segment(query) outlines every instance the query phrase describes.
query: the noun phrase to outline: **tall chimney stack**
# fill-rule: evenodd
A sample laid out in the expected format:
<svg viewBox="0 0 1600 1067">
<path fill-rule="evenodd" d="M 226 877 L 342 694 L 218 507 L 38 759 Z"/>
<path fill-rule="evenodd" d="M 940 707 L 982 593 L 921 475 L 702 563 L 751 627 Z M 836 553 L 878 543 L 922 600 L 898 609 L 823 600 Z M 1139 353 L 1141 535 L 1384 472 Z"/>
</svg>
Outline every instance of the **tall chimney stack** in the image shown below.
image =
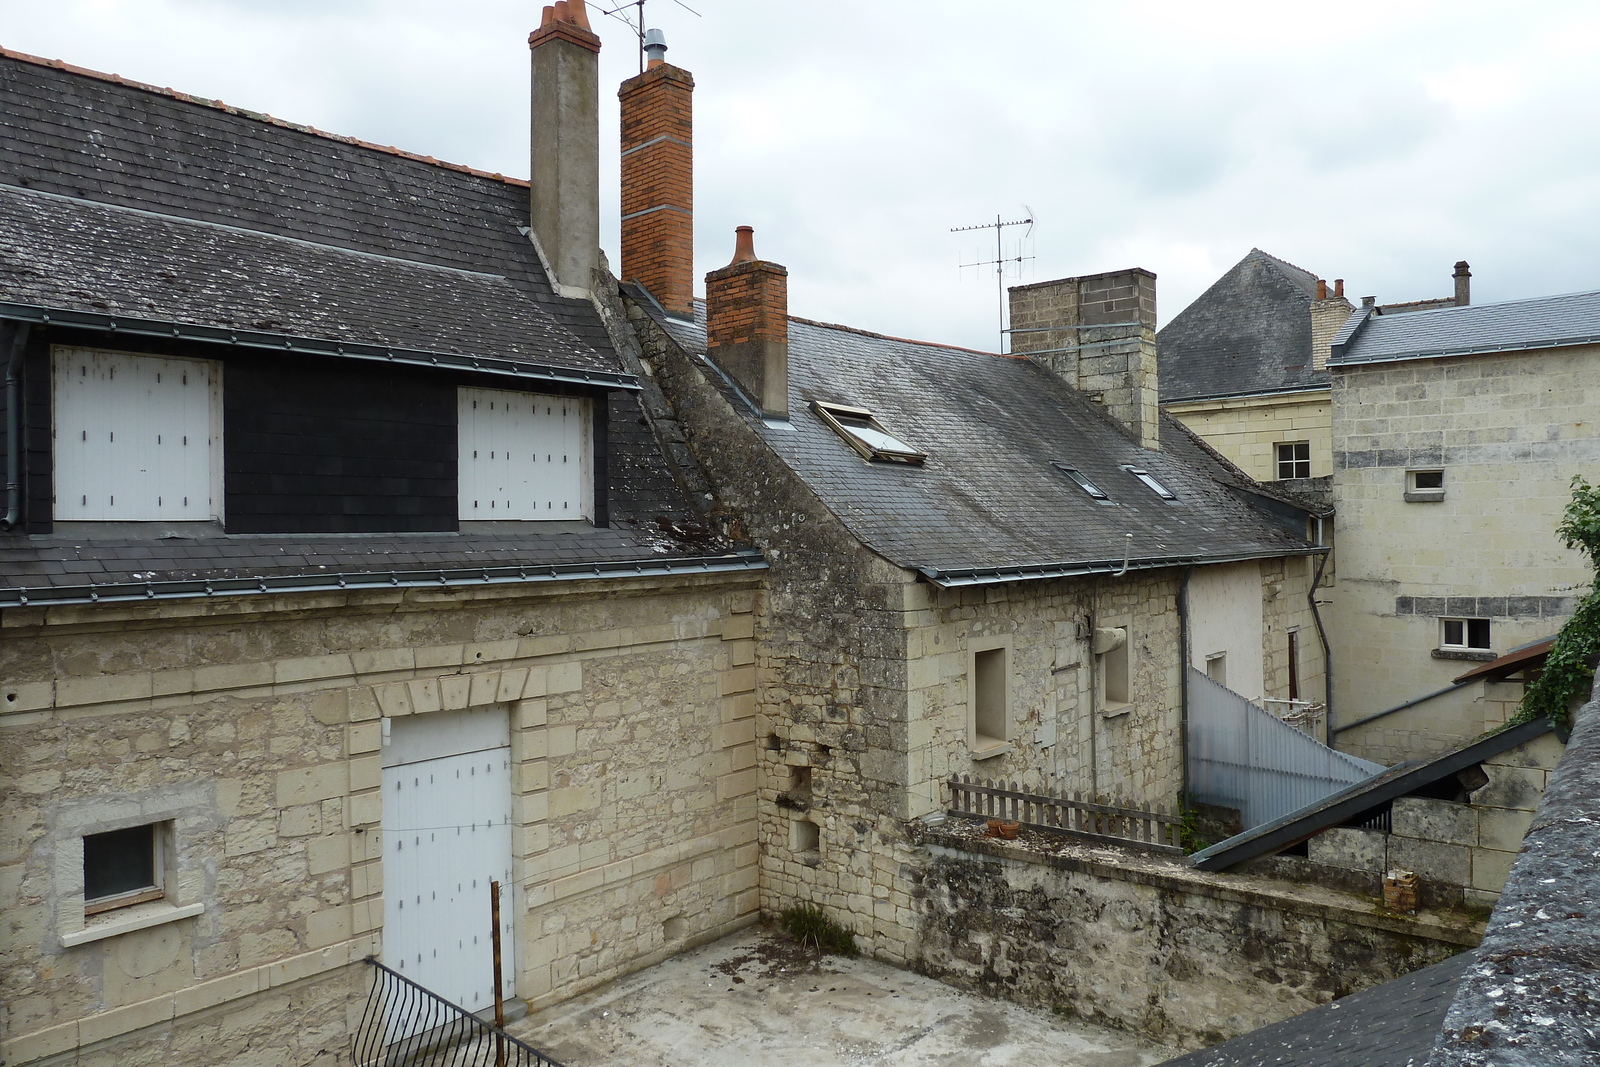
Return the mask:
<svg viewBox="0 0 1600 1067">
<path fill-rule="evenodd" d="M 530 220 L 531 232 L 552 275 L 552 283 L 562 296 L 589 298 L 593 271 L 599 266 L 598 129 L 598 55 L 602 43 L 589 24 L 584 0 L 561 0 L 544 8 L 541 26 L 528 38 L 532 56 L 532 86 Z"/>
<path fill-rule="evenodd" d="M 788 418 L 787 345 L 787 271 L 783 266 L 756 258 L 753 247 L 753 229 L 748 226 L 737 227 L 735 254 L 730 264 L 706 275 L 707 353 L 768 416 Z"/>
<path fill-rule="evenodd" d="M 1455 263 L 1454 268 L 1455 305 L 1460 306 L 1470 306 L 1470 280 L 1471 276 L 1468 262 L 1463 260 Z"/>
<path fill-rule="evenodd" d="M 1310 304 L 1311 346 L 1311 360 L 1313 370 L 1319 372 L 1324 370 L 1331 353 L 1331 343 L 1354 309 L 1345 296 L 1343 279 L 1335 279 L 1331 293 L 1325 281 L 1318 280 L 1316 290 L 1316 296 Z"/>
<path fill-rule="evenodd" d="M 670 315 L 692 319 L 694 286 L 693 255 L 692 74 L 664 61 L 666 45 L 660 30 L 651 29 L 646 37 L 647 71 L 624 82 L 619 91 L 621 110 L 621 256 L 618 274 L 622 280 L 641 283 Z"/>
<path fill-rule="evenodd" d="M 1156 338 L 1156 277 L 1151 271 L 1136 269 L 1017 286 L 1009 289 L 1013 355 L 1026 355 L 1104 407 L 1135 441 L 1151 451 L 1160 448 Z"/>
</svg>

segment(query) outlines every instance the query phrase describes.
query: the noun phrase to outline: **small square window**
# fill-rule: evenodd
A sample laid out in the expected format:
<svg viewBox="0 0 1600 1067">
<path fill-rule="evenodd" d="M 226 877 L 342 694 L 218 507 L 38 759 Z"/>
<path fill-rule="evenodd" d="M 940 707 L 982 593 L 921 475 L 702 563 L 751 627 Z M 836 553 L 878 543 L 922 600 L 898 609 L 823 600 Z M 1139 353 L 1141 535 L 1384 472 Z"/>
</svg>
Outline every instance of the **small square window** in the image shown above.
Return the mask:
<svg viewBox="0 0 1600 1067">
<path fill-rule="evenodd" d="M 1276 447 L 1277 457 L 1278 479 L 1311 478 L 1310 446 L 1308 441 L 1278 443 Z"/>
<path fill-rule="evenodd" d="M 817 415 L 856 451 L 868 460 L 922 465 L 926 458 L 926 454 L 914 448 L 888 431 L 869 410 L 814 401 L 812 406 Z"/>
<path fill-rule="evenodd" d="M 1406 471 L 1406 487 L 1404 499 L 1409 502 L 1429 502 L 1442 500 L 1445 494 L 1444 479 L 1444 470 L 1435 468 L 1433 469 L 1415 469 Z"/>
<path fill-rule="evenodd" d="M 1175 500 L 1176 496 L 1153 476 L 1143 469 L 1131 466 L 1124 466 L 1124 470 L 1133 476 L 1163 500 Z"/>
<path fill-rule="evenodd" d="M 1052 464 L 1070 479 L 1084 492 L 1098 503 L 1106 505 L 1115 505 L 1108 495 L 1079 470 L 1057 463 Z"/>
<path fill-rule="evenodd" d="M 1485 651 L 1491 649 L 1490 619 L 1453 619 L 1447 618 L 1441 620 L 1441 648 L 1458 650 Z"/>
<path fill-rule="evenodd" d="M 84 888 L 85 915 L 164 898 L 162 852 L 163 836 L 162 824 L 152 824 L 87 835 L 83 838 Z"/>
</svg>

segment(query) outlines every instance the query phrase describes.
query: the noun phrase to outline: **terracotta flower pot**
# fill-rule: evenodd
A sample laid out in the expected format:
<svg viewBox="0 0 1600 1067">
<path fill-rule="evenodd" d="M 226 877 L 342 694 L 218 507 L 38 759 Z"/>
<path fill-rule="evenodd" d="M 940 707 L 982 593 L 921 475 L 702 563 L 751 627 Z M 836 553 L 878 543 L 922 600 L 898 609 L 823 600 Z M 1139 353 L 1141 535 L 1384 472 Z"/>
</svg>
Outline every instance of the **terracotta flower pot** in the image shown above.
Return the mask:
<svg viewBox="0 0 1600 1067">
<path fill-rule="evenodd" d="M 1020 822 L 991 818 L 987 823 L 989 836 L 1011 840 L 1016 838 L 1020 829 Z"/>
</svg>

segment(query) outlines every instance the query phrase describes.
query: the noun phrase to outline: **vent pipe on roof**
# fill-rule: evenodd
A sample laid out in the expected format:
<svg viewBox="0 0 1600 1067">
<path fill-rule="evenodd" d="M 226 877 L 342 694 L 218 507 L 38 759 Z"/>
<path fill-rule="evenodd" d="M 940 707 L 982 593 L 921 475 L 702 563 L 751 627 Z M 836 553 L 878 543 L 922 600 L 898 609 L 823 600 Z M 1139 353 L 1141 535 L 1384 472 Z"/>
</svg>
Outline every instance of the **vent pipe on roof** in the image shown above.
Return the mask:
<svg viewBox="0 0 1600 1067">
<path fill-rule="evenodd" d="M 599 266 L 598 55 L 602 43 L 590 27 L 584 0 L 562 0 L 544 8 L 541 26 L 529 38 L 532 68 L 530 207 L 531 234 L 551 274 L 551 283 L 562 296 L 589 298 L 593 272 Z"/>
<path fill-rule="evenodd" d="M 668 49 L 662 30 L 653 28 L 646 31 L 644 46 L 648 64 L 652 66 L 665 62 L 665 55 Z"/>
<path fill-rule="evenodd" d="M 780 265 L 757 258 L 753 248 L 753 228 L 743 225 L 737 229 L 736 248 L 731 264 L 706 275 L 707 354 L 736 382 L 766 415 L 786 419 L 789 414 L 787 374 L 787 270 Z"/>
<path fill-rule="evenodd" d="M 1470 306 L 1470 281 L 1471 275 L 1468 263 L 1463 260 L 1455 263 L 1454 268 L 1454 298 L 1456 306 Z"/>
</svg>

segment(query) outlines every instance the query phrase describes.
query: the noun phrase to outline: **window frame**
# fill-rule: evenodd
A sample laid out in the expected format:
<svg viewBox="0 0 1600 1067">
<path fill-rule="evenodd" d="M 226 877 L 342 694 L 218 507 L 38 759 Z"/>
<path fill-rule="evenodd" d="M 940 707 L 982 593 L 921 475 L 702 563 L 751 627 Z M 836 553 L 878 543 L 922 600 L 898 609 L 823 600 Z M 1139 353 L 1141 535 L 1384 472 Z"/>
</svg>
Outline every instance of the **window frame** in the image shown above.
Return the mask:
<svg viewBox="0 0 1600 1067">
<path fill-rule="evenodd" d="M 1178 499 L 1176 494 L 1143 468 L 1131 465 L 1123 465 L 1123 469 L 1156 495 L 1160 499 L 1167 502 L 1174 502 Z"/>
<path fill-rule="evenodd" d="M 1483 653 L 1492 651 L 1493 645 L 1492 620 L 1488 618 L 1446 616 L 1439 618 L 1440 627 L 1438 647 L 1440 651 Z M 1481 645 L 1472 643 L 1474 624 L 1481 624 L 1483 641 Z M 1460 642 L 1452 642 L 1448 639 L 1451 626 L 1460 626 Z"/>
<path fill-rule="evenodd" d="M 882 424 L 870 409 L 815 400 L 811 402 L 812 411 L 861 457 L 871 462 L 884 462 L 920 466 L 926 461 L 927 454 L 917 449 Z M 866 423 L 868 429 L 903 447 L 893 448 L 873 444 L 861 438 L 846 424 L 846 419 Z"/>
<path fill-rule="evenodd" d="M 1421 468 L 1408 468 L 1405 473 L 1405 482 L 1404 501 L 1409 502 L 1435 502 L 1442 501 L 1446 494 L 1444 467 L 1423 467 Z M 1431 481 L 1437 476 L 1438 485 L 1421 486 L 1419 483 L 1424 477 Z"/>
<path fill-rule="evenodd" d="M 1290 480 L 1312 477 L 1311 470 L 1310 440 L 1284 441 L 1276 443 L 1275 452 L 1277 480 Z M 1284 449 L 1292 450 L 1288 459 L 1285 458 Z M 1285 464 L 1289 465 L 1290 474 L 1284 474 Z M 1305 474 L 1301 474 L 1297 471 L 1303 466 Z M 1302 449 L 1305 456 L 1298 455 Z"/>
<path fill-rule="evenodd" d="M 163 900 L 167 897 L 166 877 L 166 853 L 171 831 L 170 822 L 157 821 L 109 830 L 82 834 L 84 877 L 84 913 L 86 917 L 154 901 Z M 90 839 L 140 829 L 150 830 L 149 857 L 152 876 L 150 884 L 134 889 L 92 897 L 88 895 L 88 871 L 90 863 Z"/>
<path fill-rule="evenodd" d="M 1063 474 L 1096 503 L 1105 506 L 1117 506 L 1116 502 L 1102 489 L 1084 474 L 1080 469 L 1072 467 L 1058 461 L 1052 461 L 1052 465 Z"/>
<path fill-rule="evenodd" d="M 1090 648 L 1096 658 L 1095 696 L 1100 714 L 1105 717 L 1114 717 L 1131 711 L 1134 704 L 1134 678 L 1133 635 L 1130 618 L 1112 618 L 1095 621 L 1096 645 Z M 1093 651 L 1098 645 L 1100 631 L 1121 631 L 1120 642 L 1102 651 Z"/>
<path fill-rule="evenodd" d="M 1011 641 L 1007 638 L 989 638 L 969 641 L 967 652 L 968 680 L 967 738 L 973 760 L 986 759 L 1008 752 L 1012 749 L 1013 670 Z M 994 694 L 985 681 L 998 682 L 998 707 L 991 704 Z M 985 677 L 980 678 L 980 663 Z M 998 732 L 991 728 L 998 723 Z M 992 729 L 980 729 L 980 724 Z"/>
<path fill-rule="evenodd" d="M 457 420 L 457 521 L 465 529 L 484 522 L 542 523 L 550 522 L 595 522 L 596 506 L 594 479 L 595 453 L 595 407 L 600 401 L 587 396 L 458 384 L 456 388 Z M 576 483 L 570 487 L 577 500 L 564 508 L 565 514 L 538 515 L 538 496 L 535 491 L 533 513 L 512 515 L 504 511 L 497 512 L 494 499 L 487 510 L 479 506 L 482 497 L 473 498 L 472 492 L 482 486 L 468 483 L 465 454 L 470 449 L 468 414 L 479 401 L 502 402 L 506 396 L 529 401 L 536 406 L 541 403 L 572 405 L 577 423 L 577 454 L 570 459 L 574 462 Z M 528 475 L 527 482 L 531 483 L 540 473 L 537 463 Z M 564 454 L 563 465 L 570 461 Z M 519 443 L 530 444 L 531 438 Z"/>
</svg>

